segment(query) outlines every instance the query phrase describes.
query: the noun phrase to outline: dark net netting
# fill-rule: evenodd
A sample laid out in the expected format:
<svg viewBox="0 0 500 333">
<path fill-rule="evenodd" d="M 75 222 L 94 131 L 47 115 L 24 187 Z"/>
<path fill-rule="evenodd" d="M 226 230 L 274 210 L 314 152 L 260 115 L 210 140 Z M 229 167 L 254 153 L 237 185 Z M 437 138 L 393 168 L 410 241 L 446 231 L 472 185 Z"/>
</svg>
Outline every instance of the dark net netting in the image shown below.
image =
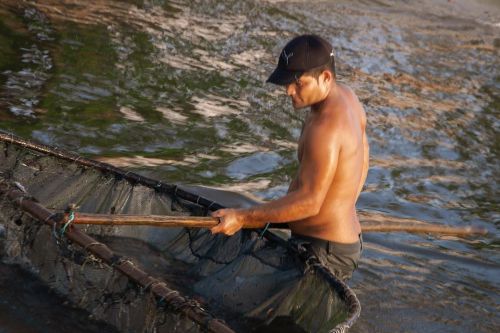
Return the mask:
<svg viewBox="0 0 500 333">
<path fill-rule="evenodd" d="M 76 306 L 87 310 L 96 318 L 107 322 L 124 332 L 199 332 L 203 331 L 272 332 L 339 332 L 347 330 L 360 314 L 359 303 L 350 289 L 306 252 L 289 246 L 283 239 L 268 231 L 262 237 L 260 232 L 246 230 L 232 237 L 212 236 L 208 229 L 86 226 L 70 227 L 67 233 L 61 232 L 61 213 L 71 204 L 76 204 L 78 212 L 112 214 L 196 215 L 203 216 L 221 205 L 181 188 L 158 182 L 65 152 L 0 133 L 0 222 L 5 229 L 0 251 L 3 261 L 20 264 L 36 273 L 46 284 L 66 297 Z M 38 217 L 22 208 L 36 201 L 36 206 L 45 209 Z"/>
</svg>

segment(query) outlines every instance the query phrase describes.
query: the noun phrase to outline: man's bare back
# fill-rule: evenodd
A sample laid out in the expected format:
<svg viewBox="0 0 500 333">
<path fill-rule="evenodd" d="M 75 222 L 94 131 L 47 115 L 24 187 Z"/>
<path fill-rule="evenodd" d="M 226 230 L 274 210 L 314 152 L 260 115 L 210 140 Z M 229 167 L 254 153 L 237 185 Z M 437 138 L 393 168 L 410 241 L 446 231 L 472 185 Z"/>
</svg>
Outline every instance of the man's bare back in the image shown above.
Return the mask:
<svg viewBox="0 0 500 333">
<path fill-rule="evenodd" d="M 348 87 L 337 84 L 337 96 L 332 96 L 317 110 L 312 110 L 305 121 L 304 127 L 299 141 L 298 156 L 300 167 L 309 162 L 304 156 L 304 149 L 317 149 L 321 146 L 337 146 L 333 153 L 338 153 L 337 163 L 334 178 L 330 184 L 326 196 L 318 214 L 289 224 L 290 229 L 294 233 L 342 243 L 351 243 L 357 241 L 361 230 L 355 208 L 355 204 L 362 186 L 366 178 L 368 167 L 368 148 L 365 131 L 366 117 L 362 106 L 355 95 Z M 289 192 L 297 190 L 302 184 L 303 180 L 296 178 L 289 187 Z M 317 131 L 335 132 L 335 135 L 317 135 Z M 298 172 L 301 177 L 310 177 L 307 173 Z M 331 158 L 328 154 L 317 158 L 322 159 Z M 320 161 L 321 165 L 327 163 Z M 314 131 L 315 135 L 311 135 Z"/>
</svg>

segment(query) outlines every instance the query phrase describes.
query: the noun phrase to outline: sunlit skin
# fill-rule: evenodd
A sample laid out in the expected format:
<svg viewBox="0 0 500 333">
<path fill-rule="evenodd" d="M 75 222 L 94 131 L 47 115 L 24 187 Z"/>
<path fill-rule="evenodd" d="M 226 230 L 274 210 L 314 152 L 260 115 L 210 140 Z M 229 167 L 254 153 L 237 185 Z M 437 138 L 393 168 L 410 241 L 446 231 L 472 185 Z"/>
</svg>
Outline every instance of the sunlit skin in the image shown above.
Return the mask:
<svg viewBox="0 0 500 333">
<path fill-rule="evenodd" d="M 221 223 L 211 229 L 212 233 L 223 233 L 227 235 L 233 235 L 243 227 L 250 226 L 264 226 L 267 222 L 280 223 L 288 223 L 293 233 L 343 243 L 355 243 L 361 230 L 356 212 L 355 205 L 367 176 L 369 149 L 365 131 L 366 115 L 357 97 L 347 86 L 337 83 L 331 71 L 325 69 L 318 78 L 304 74 L 293 83 L 286 86 L 286 93 L 291 98 L 294 109 L 298 109 L 310 106 L 311 108 L 306 118 L 298 144 L 299 169 L 289 187 L 287 195 L 281 198 L 246 209 L 221 209 L 211 215 L 220 219 Z"/>
</svg>

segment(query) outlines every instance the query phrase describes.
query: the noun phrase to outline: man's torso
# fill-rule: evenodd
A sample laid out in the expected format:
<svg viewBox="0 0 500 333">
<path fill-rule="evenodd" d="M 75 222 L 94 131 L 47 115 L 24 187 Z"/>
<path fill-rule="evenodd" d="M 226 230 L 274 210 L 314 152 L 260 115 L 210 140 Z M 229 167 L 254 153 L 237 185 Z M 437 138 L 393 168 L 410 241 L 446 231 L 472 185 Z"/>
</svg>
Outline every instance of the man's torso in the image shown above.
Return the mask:
<svg viewBox="0 0 500 333">
<path fill-rule="evenodd" d="M 318 214 L 308 218 L 290 223 L 290 228 L 293 233 L 329 240 L 341 243 L 352 243 L 357 241 L 361 230 L 355 209 L 355 205 L 358 195 L 358 190 L 362 178 L 364 158 L 364 152 L 363 137 L 366 120 L 363 108 L 352 91 L 345 86 L 339 85 L 339 97 L 332 103 L 328 103 L 318 112 L 311 112 L 306 119 L 299 142 L 298 153 L 299 163 L 302 163 L 302 158 L 305 145 L 311 133 L 320 122 L 329 122 L 332 131 L 339 131 L 340 147 L 337 166 L 334 178 L 330 185 L 326 196 Z M 327 145 L 331 142 L 317 142 L 313 144 Z M 298 180 L 297 187 L 302 186 Z"/>
</svg>

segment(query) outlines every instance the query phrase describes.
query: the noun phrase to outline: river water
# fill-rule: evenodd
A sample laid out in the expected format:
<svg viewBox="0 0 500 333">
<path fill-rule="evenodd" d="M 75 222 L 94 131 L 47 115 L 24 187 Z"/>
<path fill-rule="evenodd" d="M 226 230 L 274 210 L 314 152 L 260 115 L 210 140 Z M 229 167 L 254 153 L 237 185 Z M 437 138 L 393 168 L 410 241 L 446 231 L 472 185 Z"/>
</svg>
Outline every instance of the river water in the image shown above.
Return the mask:
<svg viewBox="0 0 500 333">
<path fill-rule="evenodd" d="M 283 195 L 297 166 L 295 149 L 305 111 L 294 111 L 281 88 L 264 83 L 286 41 L 297 34 L 313 32 L 325 36 L 335 47 L 339 80 L 353 88 L 366 108 L 371 151 L 368 181 L 358 203 L 358 209 L 371 217 L 414 219 L 457 226 L 475 223 L 490 230 L 489 237 L 465 239 L 397 233 L 367 234 L 364 256 L 350 284 L 360 298 L 363 313 L 351 332 L 494 332 L 500 327 L 500 302 L 499 207 L 500 5 L 497 1 L 427 0 L 416 2 L 384 0 L 331 1 L 312 4 L 308 1 L 169 1 L 161 0 L 97 1 L 41 1 L 25 2 L 1 0 L 0 9 L 0 128 L 24 137 L 73 151 L 171 183 L 204 185 L 242 192 L 267 200 Z M 37 316 L 16 327 L 0 314 L 0 332 L 56 332 L 58 327 L 41 325 Z M 1 280 L 0 305 L 13 313 L 24 312 L 26 305 L 5 291 L 11 278 Z M 22 274 L 1 265 L 7 273 L 20 278 Z M 62 308 L 47 313 L 52 315 L 69 310 Z M 85 330 L 98 332 L 98 328 L 89 325 Z M 87 318 L 77 313 L 74 318 Z"/>
</svg>

